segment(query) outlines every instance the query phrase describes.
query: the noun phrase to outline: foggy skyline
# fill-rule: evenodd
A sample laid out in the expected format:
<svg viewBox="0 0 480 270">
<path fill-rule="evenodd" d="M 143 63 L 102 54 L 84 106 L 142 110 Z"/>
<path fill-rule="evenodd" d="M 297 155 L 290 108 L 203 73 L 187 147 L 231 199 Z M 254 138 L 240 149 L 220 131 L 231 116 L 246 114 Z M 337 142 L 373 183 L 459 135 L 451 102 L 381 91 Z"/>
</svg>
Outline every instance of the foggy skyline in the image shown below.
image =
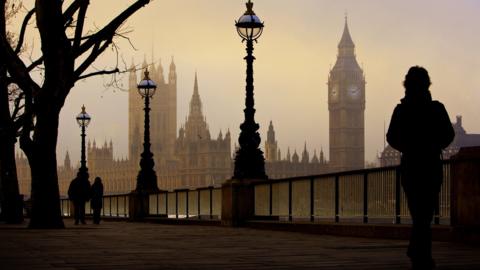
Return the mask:
<svg viewBox="0 0 480 270">
<path fill-rule="evenodd" d="M 433 97 L 444 103 L 453 122 L 456 115 L 463 115 L 464 128 L 471 133 L 480 133 L 480 123 L 475 123 L 478 112 L 480 57 L 477 52 L 480 42 L 480 38 L 475 31 L 480 20 L 476 15 L 480 8 L 480 3 L 472 0 L 454 1 L 373 1 L 256 0 L 254 10 L 267 26 L 255 47 L 254 55 L 257 59 L 254 64 L 256 121 L 260 126 L 263 147 L 269 120 L 273 121 L 279 146 L 284 156 L 288 146 L 293 155 L 294 149 L 300 154 L 306 141 L 311 154 L 322 147 L 328 158 L 328 127 L 327 80 L 330 67 L 335 63 L 338 43 L 344 27 L 344 13 L 348 10 L 348 23 L 356 49 L 357 60 L 363 64 L 367 83 L 365 120 L 366 160 L 371 162 L 383 146 L 384 123 L 388 124 L 394 107 L 403 95 L 402 80 L 411 65 L 423 65 L 429 72 L 433 83 L 431 89 Z M 208 2 L 188 0 L 166 1 L 155 0 L 127 22 L 126 30 L 134 30 L 128 35 L 137 50 L 132 49 L 125 40 L 119 40 L 122 55 L 129 67 L 132 57 L 138 65 L 142 63 L 145 55 L 150 63 L 153 51 L 156 64 L 161 57 L 166 73 L 172 55 L 175 56 L 178 78 L 178 128 L 184 123 L 193 89 L 194 73 L 198 72 L 199 90 L 212 137 L 216 138 L 220 130 L 231 129 L 233 144 L 238 140 L 239 126 L 243 119 L 245 88 L 245 76 L 244 47 L 234 28 L 234 22 L 245 10 L 244 1 L 213 0 Z M 61 114 L 58 144 L 58 163 L 62 164 L 67 148 L 74 165 L 79 160 L 80 131 L 74 119 L 83 103 L 93 118 L 87 132 L 87 138 L 103 146 L 104 139 L 113 140 L 115 157 L 127 156 L 128 93 L 112 89 L 104 90 L 104 85 L 110 78 L 104 77 L 77 83 L 68 98 Z M 119 10 L 108 3 L 92 1 L 90 22 L 100 22 L 113 16 L 115 12 L 106 14 L 105 10 Z M 111 54 L 100 58 L 95 67 L 101 68 L 115 64 L 115 56 Z M 128 76 L 123 76 L 123 86 L 128 87 Z"/>
</svg>

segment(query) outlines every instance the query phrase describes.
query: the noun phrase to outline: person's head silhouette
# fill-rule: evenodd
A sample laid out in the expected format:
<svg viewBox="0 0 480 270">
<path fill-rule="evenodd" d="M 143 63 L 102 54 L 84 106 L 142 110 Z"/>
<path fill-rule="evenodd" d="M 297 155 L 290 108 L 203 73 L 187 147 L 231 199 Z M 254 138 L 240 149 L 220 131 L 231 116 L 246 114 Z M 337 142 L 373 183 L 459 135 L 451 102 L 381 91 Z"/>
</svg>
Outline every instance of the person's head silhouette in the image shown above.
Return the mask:
<svg viewBox="0 0 480 270">
<path fill-rule="evenodd" d="M 405 77 L 404 83 L 406 97 L 412 97 L 412 98 L 424 96 L 426 95 L 429 96 L 429 87 L 431 84 L 430 78 L 428 72 L 425 68 L 418 66 L 412 66 L 409 70 Z"/>
</svg>

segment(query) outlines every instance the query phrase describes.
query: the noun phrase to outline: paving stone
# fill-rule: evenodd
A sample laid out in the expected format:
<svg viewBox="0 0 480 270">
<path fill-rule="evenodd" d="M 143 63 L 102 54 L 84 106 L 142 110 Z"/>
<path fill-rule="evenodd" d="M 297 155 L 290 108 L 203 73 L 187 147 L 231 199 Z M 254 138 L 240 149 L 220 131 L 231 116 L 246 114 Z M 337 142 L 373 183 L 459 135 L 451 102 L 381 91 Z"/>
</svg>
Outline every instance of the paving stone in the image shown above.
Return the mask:
<svg viewBox="0 0 480 270">
<path fill-rule="evenodd" d="M 118 222 L 104 222 L 100 226 L 92 225 L 74 226 L 66 220 L 66 230 L 27 230 L 24 226 L 0 225 L 0 270 L 17 269 L 116 269 L 306 269 L 409 269 L 409 261 L 405 254 L 408 241 L 398 240 L 355 238 L 305 234 L 292 232 L 270 231 L 241 228 L 191 225 L 187 226 Z M 433 246 L 438 269 L 480 269 L 480 248 L 457 243 L 435 242 Z"/>
</svg>

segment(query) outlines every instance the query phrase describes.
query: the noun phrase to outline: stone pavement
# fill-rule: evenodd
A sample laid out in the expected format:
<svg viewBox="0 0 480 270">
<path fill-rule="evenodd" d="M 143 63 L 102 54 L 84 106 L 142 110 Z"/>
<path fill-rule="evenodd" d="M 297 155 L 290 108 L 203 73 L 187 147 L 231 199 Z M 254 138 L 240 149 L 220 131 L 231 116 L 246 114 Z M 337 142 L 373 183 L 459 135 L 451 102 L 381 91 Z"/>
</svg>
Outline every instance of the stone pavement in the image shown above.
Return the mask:
<svg viewBox="0 0 480 270">
<path fill-rule="evenodd" d="M 405 255 L 407 241 L 338 237 L 286 232 L 212 226 L 184 225 L 166 225 L 142 223 L 112 222 L 105 222 L 98 226 L 94 225 L 73 226 L 71 220 L 65 220 L 67 230 L 27 230 L 24 226 L 0 225 L 0 269 L 148 269 L 409 269 L 409 262 Z M 456 243 L 434 242 L 434 256 L 440 269 L 480 269 L 480 248 Z"/>
</svg>

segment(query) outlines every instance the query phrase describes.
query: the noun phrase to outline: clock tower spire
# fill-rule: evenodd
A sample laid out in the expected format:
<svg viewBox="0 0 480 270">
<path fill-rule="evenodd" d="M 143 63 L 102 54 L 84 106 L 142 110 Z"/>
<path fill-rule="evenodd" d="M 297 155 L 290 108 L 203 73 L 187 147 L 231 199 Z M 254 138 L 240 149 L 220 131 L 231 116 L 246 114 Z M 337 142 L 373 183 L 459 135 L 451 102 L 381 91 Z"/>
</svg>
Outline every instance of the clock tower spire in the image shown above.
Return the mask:
<svg viewBox="0 0 480 270">
<path fill-rule="evenodd" d="M 347 17 L 345 15 L 345 23 L 343 33 L 338 46 L 338 53 L 336 62 L 329 75 L 328 80 L 329 129 L 330 145 L 330 165 L 332 170 L 337 171 L 359 169 L 364 168 L 365 136 L 364 122 L 365 100 L 365 79 L 364 74 L 356 59 L 355 50 L 355 46 L 349 30 Z"/>
</svg>

